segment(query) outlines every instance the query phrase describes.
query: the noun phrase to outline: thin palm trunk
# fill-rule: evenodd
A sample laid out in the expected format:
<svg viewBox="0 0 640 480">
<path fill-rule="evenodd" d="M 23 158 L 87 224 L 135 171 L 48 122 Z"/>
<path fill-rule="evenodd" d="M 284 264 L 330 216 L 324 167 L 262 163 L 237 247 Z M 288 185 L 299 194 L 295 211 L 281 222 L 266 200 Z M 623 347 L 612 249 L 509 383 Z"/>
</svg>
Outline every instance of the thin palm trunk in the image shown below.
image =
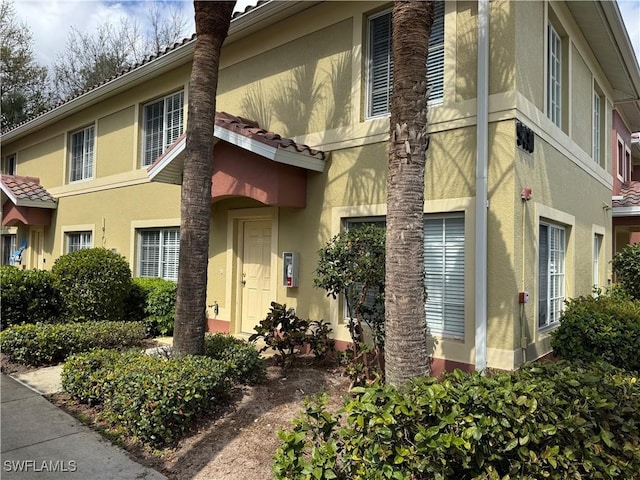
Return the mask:
<svg viewBox="0 0 640 480">
<path fill-rule="evenodd" d="M 174 351 L 176 355 L 202 354 L 204 350 L 204 335 L 206 327 L 206 296 L 211 207 L 211 186 L 213 171 L 214 126 L 219 63 L 221 48 L 229 29 L 231 16 L 236 1 L 222 2 L 194 1 L 195 23 L 197 36 L 193 59 L 189 93 L 187 130 L 181 201 L 180 249 L 174 340 Z"/>
<path fill-rule="evenodd" d="M 423 233 L 423 217 L 426 149 L 428 145 L 426 133 L 427 125 L 427 94 L 426 65 L 429 37 L 433 20 L 433 3 L 395 0 L 392 16 L 392 38 L 394 65 L 394 73 L 390 123 L 391 131 L 387 185 L 387 220 L 385 310 L 385 372 L 387 383 L 401 385 L 413 378 L 430 374 L 430 368 L 425 316 Z"/>
</svg>

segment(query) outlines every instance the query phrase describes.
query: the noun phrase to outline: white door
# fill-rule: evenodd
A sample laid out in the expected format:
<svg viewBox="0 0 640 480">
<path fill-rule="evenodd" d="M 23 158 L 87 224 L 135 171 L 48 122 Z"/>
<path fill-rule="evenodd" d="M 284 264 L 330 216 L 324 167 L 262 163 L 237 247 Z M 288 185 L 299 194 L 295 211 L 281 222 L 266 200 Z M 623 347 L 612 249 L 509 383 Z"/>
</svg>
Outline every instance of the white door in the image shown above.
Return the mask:
<svg viewBox="0 0 640 480">
<path fill-rule="evenodd" d="M 240 288 L 242 297 L 241 318 L 241 332 L 249 334 L 255 333 L 254 326 L 266 317 L 271 303 L 275 298 L 271 289 L 271 239 L 272 229 L 270 220 L 260 220 L 258 221 L 246 221 L 242 223 L 243 233 L 243 251 Z"/>
</svg>

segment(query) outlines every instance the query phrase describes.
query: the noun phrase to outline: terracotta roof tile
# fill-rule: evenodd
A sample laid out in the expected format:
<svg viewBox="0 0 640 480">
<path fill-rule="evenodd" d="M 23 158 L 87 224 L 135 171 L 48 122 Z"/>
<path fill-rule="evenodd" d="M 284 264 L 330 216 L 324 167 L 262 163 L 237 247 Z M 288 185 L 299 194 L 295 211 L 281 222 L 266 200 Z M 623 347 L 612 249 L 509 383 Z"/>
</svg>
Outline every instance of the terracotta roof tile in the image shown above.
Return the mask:
<svg viewBox="0 0 640 480">
<path fill-rule="evenodd" d="M 268 131 L 260 127 L 257 122 L 242 117 L 234 116 L 225 112 L 216 112 L 215 123 L 218 126 L 246 137 L 258 141 L 275 148 L 288 150 L 309 155 L 321 160 L 325 160 L 325 153 L 319 150 L 313 149 L 307 145 L 297 143 L 292 139 L 283 137 L 276 133 Z"/>
<path fill-rule="evenodd" d="M 632 181 L 628 183 L 623 185 L 619 195 L 623 197 L 621 200 L 612 200 L 612 207 L 636 207 L 640 206 L 640 181 Z"/>
<path fill-rule="evenodd" d="M 39 182 L 39 178 L 18 176 L 6 175 L 2 174 L 0 181 L 4 187 L 3 190 L 10 192 L 17 201 L 26 201 L 41 202 L 45 204 L 56 204 L 56 200 Z"/>
</svg>

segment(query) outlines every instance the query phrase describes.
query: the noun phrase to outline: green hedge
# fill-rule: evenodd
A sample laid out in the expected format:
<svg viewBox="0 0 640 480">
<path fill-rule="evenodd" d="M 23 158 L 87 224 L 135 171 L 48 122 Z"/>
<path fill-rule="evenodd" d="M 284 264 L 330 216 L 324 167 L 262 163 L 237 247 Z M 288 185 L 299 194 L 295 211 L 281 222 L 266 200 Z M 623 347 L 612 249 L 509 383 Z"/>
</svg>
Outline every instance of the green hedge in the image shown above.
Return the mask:
<svg viewBox="0 0 640 480">
<path fill-rule="evenodd" d="M 640 424 L 640 385 L 638 377 L 604 363 L 584 367 L 564 362 L 531 364 L 514 373 L 499 373 L 484 377 L 477 373 L 465 374 L 458 372 L 445 376 L 443 380 L 428 379 L 401 389 L 378 385 L 353 389 L 357 397 L 347 401 L 340 416 L 329 414 L 322 402 L 310 402 L 292 430 L 278 433 L 282 443 L 275 456 L 274 473 L 277 479 L 448 479 L 564 479 L 569 478 L 640 479 L 640 446 L 638 435 Z"/>
<path fill-rule="evenodd" d="M 173 335 L 177 286 L 175 282 L 158 278 L 134 278 L 131 291 L 125 303 L 125 316 L 131 320 L 142 321 L 147 325 L 148 335 L 153 337 Z"/>
<path fill-rule="evenodd" d="M 213 359 L 230 362 L 234 379 L 238 382 L 244 384 L 253 384 L 261 382 L 265 378 L 266 368 L 264 360 L 260 358 L 260 354 L 253 345 L 229 335 L 221 334 L 207 334 L 205 337 L 205 355 Z"/>
<path fill-rule="evenodd" d="M 640 301 L 640 243 L 636 243 L 628 245 L 622 250 L 615 255 L 612 262 L 612 266 L 618 280 L 623 286 L 626 292 L 635 299 Z"/>
<path fill-rule="evenodd" d="M 83 352 L 96 348 L 123 348 L 141 345 L 145 337 L 145 328 L 143 324 L 136 322 L 105 322 L 54 324 L 23 325 L 12 327 L 0 332 L 0 349 L 14 361 L 29 365 L 49 365 L 58 363 L 74 353 Z"/>
<path fill-rule="evenodd" d="M 24 270 L 11 266 L 1 266 L 0 271 L 0 313 L 2 329 L 17 325 L 44 322 L 49 323 L 57 321 L 63 306 L 61 297 L 58 291 L 54 286 L 53 278 L 50 272 L 43 270 Z"/>
<path fill-rule="evenodd" d="M 104 248 L 93 248 L 76 251 L 59 257 L 55 262 L 52 268 L 56 287 L 62 296 L 65 306 L 65 315 L 68 320 L 79 321 L 122 320 L 125 309 L 125 302 L 131 290 L 131 273 L 127 260 L 120 255 Z"/>
<path fill-rule="evenodd" d="M 559 326 L 552 334 L 552 346 L 555 354 L 569 360 L 595 361 L 601 359 L 615 366 L 626 369 L 640 371 L 640 301 L 633 301 L 620 295 L 601 295 L 597 297 L 581 297 L 568 301 Z"/>
<path fill-rule="evenodd" d="M 146 355 L 139 352 L 115 353 L 111 351 L 97 350 L 73 356 L 65 363 L 62 373 L 63 389 L 82 401 L 103 405 L 102 418 L 111 426 L 119 428 L 153 446 L 161 446 L 172 443 L 183 435 L 197 418 L 215 406 L 226 401 L 233 387 L 232 363 L 201 356 L 192 356 L 170 359 Z"/>
</svg>

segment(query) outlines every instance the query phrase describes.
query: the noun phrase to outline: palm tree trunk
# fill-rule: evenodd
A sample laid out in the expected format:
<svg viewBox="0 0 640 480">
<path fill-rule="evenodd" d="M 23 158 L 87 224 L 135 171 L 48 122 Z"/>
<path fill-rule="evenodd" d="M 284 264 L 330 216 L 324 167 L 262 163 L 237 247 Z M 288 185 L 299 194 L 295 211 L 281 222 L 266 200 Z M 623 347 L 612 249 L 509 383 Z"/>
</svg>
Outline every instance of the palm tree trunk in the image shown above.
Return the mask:
<svg viewBox="0 0 640 480">
<path fill-rule="evenodd" d="M 433 20 L 433 2 L 395 0 L 392 16 L 392 38 L 394 65 L 394 73 L 390 123 L 391 131 L 387 185 L 387 230 L 386 253 L 385 314 L 386 339 L 385 344 L 385 373 L 387 382 L 394 385 L 400 385 L 415 377 L 430 374 L 430 368 L 424 304 L 425 299 L 424 284 L 423 221 L 426 149 L 428 145 L 426 133 L 427 125 L 427 88 L 426 65 L 429 37 Z"/>
<path fill-rule="evenodd" d="M 174 337 L 174 353 L 179 356 L 204 353 L 204 335 L 206 327 L 206 297 L 211 207 L 211 186 L 213 171 L 214 126 L 219 63 L 221 48 L 228 32 L 235 1 L 226 2 L 194 1 L 195 23 L 197 36 L 193 58 L 188 105 L 188 117 L 181 201 L 180 249 Z"/>
</svg>

